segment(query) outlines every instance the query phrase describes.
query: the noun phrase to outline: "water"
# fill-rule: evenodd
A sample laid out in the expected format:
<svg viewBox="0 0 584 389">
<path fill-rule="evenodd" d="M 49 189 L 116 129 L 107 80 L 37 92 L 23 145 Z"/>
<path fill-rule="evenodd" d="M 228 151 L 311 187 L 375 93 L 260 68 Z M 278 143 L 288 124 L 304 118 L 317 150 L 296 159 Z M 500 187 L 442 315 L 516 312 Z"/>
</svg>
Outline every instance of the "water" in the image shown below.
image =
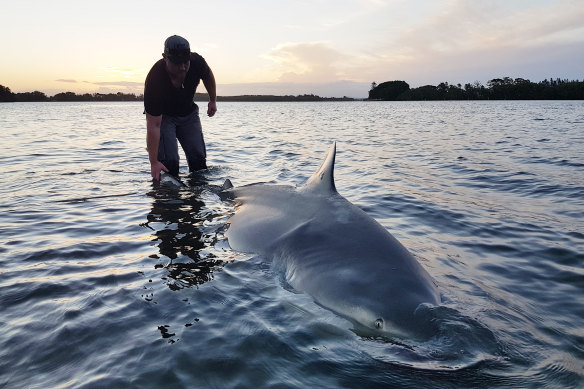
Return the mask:
<svg viewBox="0 0 584 389">
<path fill-rule="evenodd" d="M 211 169 L 189 177 L 183 167 L 182 176 L 189 188 L 152 185 L 145 147 L 145 122 L 140 103 L 22 103 L 0 105 L 0 123 L 4 133 L 0 154 L 0 388 L 84 387 L 332 388 L 421 387 L 582 387 L 584 383 L 584 156 L 584 102 L 440 102 L 222 103 L 215 118 L 202 117 Z M 363 338 L 352 332 L 350 323 L 313 303 L 311 297 L 288 289 L 269 259 L 232 252 L 223 235 L 234 205 L 217 194 L 226 177 L 236 185 L 263 182 L 301 185 L 317 168 L 333 139 L 338 143 L 336 182 L 338 191 L 379 221 L 413 253 L 438 283 L 444 304 L 433 312 L 440 318 L 440 333 L 426 341 Z"/>
</svg>

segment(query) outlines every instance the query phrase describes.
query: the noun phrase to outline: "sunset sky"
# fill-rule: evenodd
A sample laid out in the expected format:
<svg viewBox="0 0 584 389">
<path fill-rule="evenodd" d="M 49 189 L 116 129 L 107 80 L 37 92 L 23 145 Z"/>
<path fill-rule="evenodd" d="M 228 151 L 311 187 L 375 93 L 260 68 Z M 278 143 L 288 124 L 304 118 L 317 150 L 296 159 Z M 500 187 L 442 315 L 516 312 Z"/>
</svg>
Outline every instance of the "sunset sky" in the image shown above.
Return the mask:
<svg viewBox="0 0 584 389">
<path fill-rule="evenodd" d="M 312 93 L 324 96 L 365 97 L 372 81 L 404 80 L 414 87 L 446 81 L 454 84 L 478 81 L 485 84 L 489 79 L 506 76 L 540 81 L 547 78 L 584 79 L 584 3 L 580 0 L 306 0 L 233 0 L 129 1 L 38 0 L 2 1 L 0 83 L 15 92 L 42 91 L 49 95 L 64 91 L 142 93 L 144 78 L 154 62 L 162 56 L 164 38 L 175 33 L 190 40 L 192 50 L 204 56 L 216 75 L 219 95 L 260 94 L 297 94 Z"/>
</svg>

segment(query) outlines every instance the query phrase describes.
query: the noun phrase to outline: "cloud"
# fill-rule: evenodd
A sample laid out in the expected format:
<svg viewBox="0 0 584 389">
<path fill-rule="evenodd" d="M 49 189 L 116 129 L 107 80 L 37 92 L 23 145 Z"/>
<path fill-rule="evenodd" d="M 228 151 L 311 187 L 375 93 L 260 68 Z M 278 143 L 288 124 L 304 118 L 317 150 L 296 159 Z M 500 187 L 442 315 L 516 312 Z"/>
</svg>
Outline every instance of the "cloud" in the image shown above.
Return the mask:
<svg viewBox="0 0 584 389">
<path fill-rule="evenodd" d="M 143 87 L 145 83 L 141 82 L 121 81 L 109 81 L 105 82 L 89 82 L 92 84 L 100 86 L 126 87 L 129 88 Z"/>
<path fill-rule="evenodd" d="M 279 44 L 262 57 L 271 61 L 262 76 L 271 75 L 273 80 L 280 82 L 312 83 L 345 80 L 364 82 L 404 79 L 414 85 L 430 82 L 452 81 L 469 82 L 512 73 L 519 77 L 532 77 L 536 80 L 555 66 L 558 69 L 545 77 L 562 76 L 574 77 L 576 65 L 568 66 L 564 61 L 570 61 L 569 49 L 584 50 L 584 8 L 575 1 L 567 0 L 541 4 L 528 7 L 502 1 L 479 2 L 474 0 L 450 0 L 433 6 L 417 16 L 414 22 L 396 28 L 395 23 L 376 29 L 374 44 L 357 46 L 351 50 L 347 44 L 340 52 L 331 41 L 293 42 Z M 388 3 L 372 0 L 368 5 L 388 17 L 395 7 L 388 7 Z M 537 63 L 546 63 L 545 70 L 536 72 Z M 558 54 L 554 63 L 545 52 Z M 519 73 L 523 66 L 525 74 Z"/>
<path fill-rule="evenodd" d="M 550 77 L 579 78 L 584 72 L 584 66 L 581 61 L 584 51 L 584 8 L 575 1 L 558 1 L 542 6 L 519 7 L 512 2 L 497 1 L 483 2 L 468 0 L 450 0 L 430 10 L 415 23 L 403 29 L 396 30 L 396 34 L 385 32 L 386 40 L 351 61 L 354 72 L 377 81 L 403 79 L 415 87 L 427 83 L 436 84 L 441 81 L 460 82 L 485 81 L 495 77 L 508 76 L 530 78 L 535 82 Z"/>
<path fill-rule="evenodd" d="M 322 82 L 316 83 L 292 82 L 269 82 L 236 84 L 218 84 L 218 95 L 223 96 L 252 95 L 293 95 L 314 94 L 323 97 L 341 97 L 345 96 L 357 98 L 362 98 L 367 97 L 370 83 L 361 83 L 349 81 L 335 81 L 326 83 Z"/>
<path fill-rule="evenodd" d="M 554 2 L 553 5 L 518 9 L 507 8 L 503 5 L 497 6 L 491 2 L 481 2 L 469 0 L 453 0 L 442 4 L 440 11 L 433 12 L 419 23 L 398 36 L 397 40 L 406 51 L 429 54 L 437 52 L 472 51 L 479 49 L 488 49 L 510 47 L 530 47 L 551 44 L 560 44 L 571 43 L 575 41 L 584 42 L 584 7 L 572 1 Z"/>
<path fill-rule="evenodd" d="M 362 73 L 370 75 L 371 79 L 380 82 L 394 80 L 403 80 L 409 83 L 411 87 L 415 87 L 428 84 L 436 85 L 440 82 L 446 81 L 453 84 L 479 81 L 483 83 L 494 78 L 509 77 L 516 78 L 521 77 L 536 82 L 552 77 L 557 77 L 573 79 L 580 79 L 584 73 L 584 51 L 582 45 L 574 44 L 553 45 L 543 50 L 537 47 L 499 47 L 461 51 L 443 52 L 437 52 L 430 57 L 419 60 L 412 60 L 406 65 L 388 61 L 383 68 L 369 69 L 364 69 Z"/>
<path fill-rule="evenodd" d="M 107 73 L 113 73 L 118 75 L 124 78 L 134 78 L 132 79 L 141 78 L 145 78 L 146 74 L 147 74 L 146 70 L 142 69 L 136 69 L 118 68 L 109 66 L 102 69 Z"/>
<path fill-rule="evenodd" d="M 338 76 L 340 72 L 338 68 L 339 64 L 347 57 L 331 47 L 325 42 L 309 42 L 305 43 L 290 43 L 280 44 L 263 57 L 272 61 L 272 71 L 278 74 L 278 81 L 283 82 L 325 82 L 338 80 Z"/>
<path fill-rule="evenodd" d="M 143 93 L 144 82 L 125 81 L 110 81 L 94 82 L 90 82 L 90 84 L 98 86 L 98 91 L 101 93 L 108 93 L 121 91 L 125 93 L 130 93 L 139 94 Z"/>
<path fill-rule="evenodd" d="M 82 83 L 100 86 L 101 87 L 113 87 L 136 88 L 143 88 L 145 82 L 121 81 L 105 81 L 101 82 L 89 81 L 78 81 L 74 79 L 57 79 L 56 82 L 73 83 Z"/>
</svg>

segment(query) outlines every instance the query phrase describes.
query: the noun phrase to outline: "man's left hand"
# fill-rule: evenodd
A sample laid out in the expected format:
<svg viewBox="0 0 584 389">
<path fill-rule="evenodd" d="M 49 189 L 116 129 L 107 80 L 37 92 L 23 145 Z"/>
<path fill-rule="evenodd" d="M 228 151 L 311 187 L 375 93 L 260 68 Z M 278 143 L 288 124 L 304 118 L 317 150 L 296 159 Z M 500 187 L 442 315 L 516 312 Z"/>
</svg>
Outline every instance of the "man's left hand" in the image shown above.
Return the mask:
<svg viewBox="0 0 584 389">
<path fill-rule="evenodd" d="M 217 111 L 216 102 L 214 101 L 210 101 L 208 104 L 208 108 L 207 113 L 209 117 L 213 117 Z"/>
</svg>

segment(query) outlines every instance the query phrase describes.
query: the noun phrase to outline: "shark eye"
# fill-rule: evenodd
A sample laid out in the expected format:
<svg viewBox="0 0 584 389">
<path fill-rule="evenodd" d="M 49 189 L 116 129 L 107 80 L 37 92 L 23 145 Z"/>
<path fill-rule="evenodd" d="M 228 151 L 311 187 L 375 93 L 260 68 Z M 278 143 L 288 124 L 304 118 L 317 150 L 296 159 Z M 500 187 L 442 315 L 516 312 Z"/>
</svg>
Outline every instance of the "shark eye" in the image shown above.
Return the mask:
<svg viewBox="0 0 584 389">
<path fill-rule="evenodd" d="M 383 327 L 383 320 L 380 318 L 375 321 L 374 325 L 376 329 L 382 329 Z"/>
</svg>

